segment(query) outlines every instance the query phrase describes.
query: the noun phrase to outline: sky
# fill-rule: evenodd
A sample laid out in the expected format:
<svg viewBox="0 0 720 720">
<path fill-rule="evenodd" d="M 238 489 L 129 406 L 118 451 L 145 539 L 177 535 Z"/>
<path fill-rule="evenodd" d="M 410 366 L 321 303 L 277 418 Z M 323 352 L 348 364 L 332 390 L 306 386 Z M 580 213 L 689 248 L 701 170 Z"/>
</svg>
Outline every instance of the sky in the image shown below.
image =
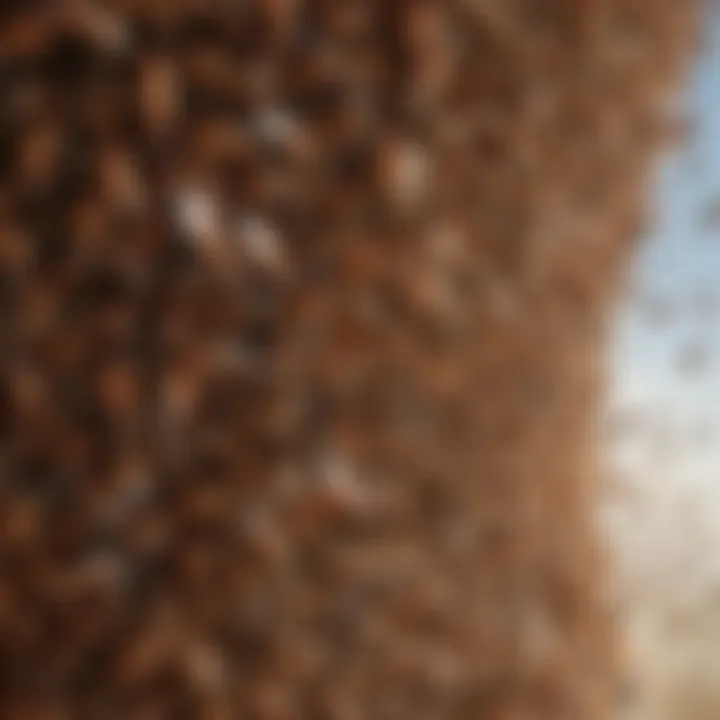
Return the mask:
<svg viewBox="0 0 720 720">
<path fill-rule="evenodd" d="M 643 415 L 652 427 L 662 426 L 674 446 L 680 439 L 691 447 L 676 450 L 685 465 L 702 466 L 705 473 L 715 474 L 720 468 L 720 432 L 714 438 L 713 429 L 720 430 L 720 18 L 707 29 L 708 39 L 683 96 L 692 129 L 691 140 L 662 163 L 652 195 L 650 230 L 632 269 L 633 288 L 618 317 L 612 356 L 611 404 L 623 412 Z M 702 346 L 706 357 L 695 358 L 696 372 L 679 371 L 685 353 L 689 364 Z M 667 316 L 658 322 L 647 309 L 653 305 Z M 716 223 L 708 221 L 715 200 Z"/>
<path fill-rule="evenodd" d="M 651 221 L 649 231 L 631 269 L 632 287 L 618 315 L 612 347 L 608 416 L 624 419 L 608 444 L 611 471 L 628 495 L 610 510 L 611 532 L 640 582 L 647 584 L 647 592 L 654 592 L 670 579 L 694 578 L 687 588 L 720 587 L 720 345 L 720 13 L 706 29 L 707 41 L 681 97 L 692 129 L 689 141 L 662 161 L 651 197 Z M 716 220 L 708 221 L 714 203 Z M 682 371 L 682 362 L 695 368 Z"/>
</svg>

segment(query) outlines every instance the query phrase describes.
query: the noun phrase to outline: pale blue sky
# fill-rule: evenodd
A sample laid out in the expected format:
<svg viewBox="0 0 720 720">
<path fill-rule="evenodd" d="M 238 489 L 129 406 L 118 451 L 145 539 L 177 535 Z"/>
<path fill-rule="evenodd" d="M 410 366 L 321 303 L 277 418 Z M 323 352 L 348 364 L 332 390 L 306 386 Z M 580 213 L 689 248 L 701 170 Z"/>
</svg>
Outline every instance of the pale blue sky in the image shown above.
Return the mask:
<svg viewBox="0 0 720 720">
<path fill-rule="evenodd" d="M 720 303 L 720 222 L 713 227 L 705 221 L 706 210 L 713 199 L 720 198 L 720 21 L 709 30 L 706 48 L 685 91 L 686 100 L 695 130 L 688 144 L 663 163 L 653 195 L 653 217 L 651 231 L 636 260 L 633 275 L 639 296 L 661 296 L 673 303 L 673 317 L 664 325 L 649 323 L 641 308 L 629 303 L 620 320 L 615 358 L 619 381 L 623 384 L 623 393 L 633 391 L 627 384 L 636 385 L 636 392 L 646 393 L 645 386 L 665 397 L 692 405 L 720 404 L 720 368 L 714 368 L 713 357 L 705 372 L 691 378 L 678 377 L 673 364 L 678 351 L 685 343 L 703 339 L 711 350 L 720 350 L 720 318 L 698 314 L 694 309 L 698 294 L 714 296 Z"/>
<path fill-rule="evenodd" d="M 696 299 L 700 293 L 713 298 L 720 309 L 720 221 L 712 227 L 705 219 L 710 202 L 720 197 L 720 20 L 708 25 L 706 45 L 683 95 L 694 130 L 688 143 L 663 162 L 653 193 L 652 227 L 633 267 L 634 297 L 661 297 L 672 304 L 671 318 L 663 324 L 649 322 L 641 304 L 629 299 L 619 315 L 613 355 L 612 402 L 614 406 L 639 411 L 647 418 L 650 427 L 638 430 L 635 439 L 627 438 L 635 454 L 643 454 L 644 472 L 666 457 L 660 446 L 672 445 L 673 465 L 678 483 L 691 478 L 720 485 L 720 335 L 720 314 L 697 313 Z M 678 373 L 677 359 L 684 346 L 701 343 L 710 351 L 707 365 L 696 373 Z"/>
</svg>

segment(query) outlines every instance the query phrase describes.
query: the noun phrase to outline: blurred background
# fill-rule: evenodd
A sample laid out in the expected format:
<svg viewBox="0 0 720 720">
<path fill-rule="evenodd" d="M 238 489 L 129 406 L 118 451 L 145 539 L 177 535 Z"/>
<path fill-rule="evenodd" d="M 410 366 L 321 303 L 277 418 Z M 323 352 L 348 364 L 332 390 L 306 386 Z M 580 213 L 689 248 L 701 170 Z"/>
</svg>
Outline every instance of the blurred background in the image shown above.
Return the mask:
<svg viewBox="0 0 720 720">
<path fill-rule="evenodd" d="M 679 101 L 687 135 L 674 153 L 663 161 L 654 193 L 653 223 L 631 270 L 629 288 L 618 315 L 611 370 L 611 390 L 605 430 L 609 453 L 608 501 L 602 515 L 620 567 L 619 603 L 626 625 L 624 659 L 628 681 L 623 716 L 635 720 L 708 720 L 720 718 L 720 527 L 720 477 L 720 258 L 720 19 L 716 10 L 708 16 L 702 53 Z"/>
</svg>

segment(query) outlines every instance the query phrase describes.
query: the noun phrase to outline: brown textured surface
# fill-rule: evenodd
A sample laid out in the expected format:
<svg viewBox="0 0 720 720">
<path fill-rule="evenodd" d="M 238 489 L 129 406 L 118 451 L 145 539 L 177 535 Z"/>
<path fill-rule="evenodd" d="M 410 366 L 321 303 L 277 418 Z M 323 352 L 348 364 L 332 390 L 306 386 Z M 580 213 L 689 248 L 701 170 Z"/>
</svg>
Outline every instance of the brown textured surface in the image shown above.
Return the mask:
<svg viewBox="0 0 720 720">
<path fill-rule="evenodd" d="M 588 719 L 602 717 L 612 696 L 611 640 L 600 597 L 601 569 L 590 531 L 592 408 L 597 387 L 597 348 L 618 262 L 637 231 L 644 175 L 662 132 L 659 101 L 686 45 L 689 10 L 670 0 L 434 1 L 327 0 L 5 3 L 0 18 L 0 500 L 0 718 L 240 718 L 252 720 Z"/>
</svg>

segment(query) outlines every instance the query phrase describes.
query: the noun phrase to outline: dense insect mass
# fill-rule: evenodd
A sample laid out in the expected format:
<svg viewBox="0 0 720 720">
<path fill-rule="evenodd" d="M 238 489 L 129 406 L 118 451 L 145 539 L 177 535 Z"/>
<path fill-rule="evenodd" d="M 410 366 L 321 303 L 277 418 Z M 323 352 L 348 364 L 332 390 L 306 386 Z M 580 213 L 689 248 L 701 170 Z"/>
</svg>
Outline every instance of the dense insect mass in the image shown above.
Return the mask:
<svg viewBox="0 0 720 720">
<path fill-rule="evenodd" d="M 603 570 L 588 521 L 592 499 L 592 411 L 598 386 L 597 353 L 620 262 L 641 222 L 643 182 L 665 130 L 663 100 L 691 36 L 690 9 L 674 0 L 252 0 L 241 2 L 184 0 L 5 2 L 0 11 L 0 718 L 108 718 L 412 720 L 601 717 L 613 699 L 612 634 L 600 590 Z"/>
</svg>

